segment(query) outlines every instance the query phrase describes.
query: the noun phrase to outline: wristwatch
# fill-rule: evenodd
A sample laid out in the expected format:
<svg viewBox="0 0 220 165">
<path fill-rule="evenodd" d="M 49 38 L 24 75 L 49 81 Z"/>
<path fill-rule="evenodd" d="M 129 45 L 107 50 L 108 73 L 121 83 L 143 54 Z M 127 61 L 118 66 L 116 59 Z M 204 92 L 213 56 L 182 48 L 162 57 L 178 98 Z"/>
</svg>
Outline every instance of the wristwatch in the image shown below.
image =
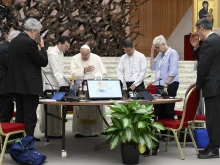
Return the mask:
<svg viewBox="0 0 220 165">
<path fill-rule="evenodd" d="M 164 88 L 166 88 L 170 85 L 169 84 L 165 82 L 166 85 L 164 85 Z"/>
</svg>

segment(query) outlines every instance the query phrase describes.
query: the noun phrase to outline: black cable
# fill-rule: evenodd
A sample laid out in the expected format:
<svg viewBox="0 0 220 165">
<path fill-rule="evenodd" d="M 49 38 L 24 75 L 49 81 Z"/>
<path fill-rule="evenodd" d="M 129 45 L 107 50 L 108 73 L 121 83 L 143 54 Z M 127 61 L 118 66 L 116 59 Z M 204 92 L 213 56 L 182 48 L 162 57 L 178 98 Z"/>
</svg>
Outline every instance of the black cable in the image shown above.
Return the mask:
<svg viewBox="0 0 220 165">
<path fill-rule="evenodd" d="M 110 126 L 110 125 L 107 121 L 103 115 L 101 111 L 100 106 L 97 106 L 97 107 L 102 118 L 105 123 L 109 128 Z"/>
<path fill-rule="evenodd" d="M 111 140 L 111 138 L 106 140 L 105 140 L 99 144 L 94 147 L 94 151 L 97 151 L 105 147 Z M 100 106 L 97 106 L 97 110 L 98 109 L 101 116 L 103 120 L 108 127 L 110 127 L 110 125 L 107 121 L 103 115 L 101 111 Z"/>
<path fill-rule="evenodd" d="M 41 69 L 41 70 L 46 78 L 48 82 L 52 89 L 53 90 L 54 90 L 53 86 L 50 82 L 42 68 Z"/>
</svg>

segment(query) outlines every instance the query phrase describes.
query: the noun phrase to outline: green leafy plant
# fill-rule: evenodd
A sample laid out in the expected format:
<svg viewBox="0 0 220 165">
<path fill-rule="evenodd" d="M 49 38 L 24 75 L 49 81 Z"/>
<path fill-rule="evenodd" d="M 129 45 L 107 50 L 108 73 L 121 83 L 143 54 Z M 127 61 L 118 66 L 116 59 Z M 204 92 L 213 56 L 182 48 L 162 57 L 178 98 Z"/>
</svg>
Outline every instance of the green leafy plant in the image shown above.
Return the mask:
<svg viewBox="0 0 220 165">
<path fill-rule="evenodd" d="M 154 118 L 153 109 L 153 105 L 149 103 L 141 105 L 137 100 L 133 100 L 132 102 L 127 105 L 113 101 L 114 102 L 114 106 L 109 106 L 112 111 L 108 113 L 111 117 L 112 122 L 110 126 L 104 131 L 107 133 L 106 140 L 110 140 L 110 149 L 114 149 L 120 142 L 125 143 L 137 144 L 139 149 L 139 153 L 144 153 L 147 147 L 151 150 L 154 146 L 156 141 L 157 143 L 158 141 L 154 133 L 156 132 L 160 132 L 160 130 L 164 130 L 164 128 L 162 124 L 154 121 L 153 116 Z"/>
</svg>

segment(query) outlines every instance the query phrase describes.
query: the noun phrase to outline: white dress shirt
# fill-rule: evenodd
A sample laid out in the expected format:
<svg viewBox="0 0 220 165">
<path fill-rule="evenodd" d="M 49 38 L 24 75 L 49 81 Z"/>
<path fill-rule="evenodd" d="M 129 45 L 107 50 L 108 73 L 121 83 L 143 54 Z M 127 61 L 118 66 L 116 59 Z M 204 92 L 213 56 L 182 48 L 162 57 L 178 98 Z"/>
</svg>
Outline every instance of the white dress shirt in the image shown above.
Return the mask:
<svg viewBox="0 0 220 165">
<path fill-rule="evenodd" d="M 46 82 L 47 83 L 48 83 L 55 86 L 67 86 L 70 84 L 66 81 L 68 80 L 65 80 L 63 70 L 64 70 L 63 59 L 64 61 L 64 56 L 63 52 L 60 51 L 57 46 L 53 46 L 55 47 L 49 47 L 47 51 L 48 57 L 48 65 L 41 69 L 45 72 L 41 75 L 43 75 L 44 83 L 44 87 Z M 45 85 L 47 86 L 43 89 L 51 89 L 51 86 L 49 85 Z M 48 80 L 46 79 L 49 79 L 50 82 L 48 82 Z M 47 78 L 45 76 L 46 73 Z M 54 87 L 52 88 L 56 88 L 58 87 Z"/>
<path fill-rule="evenodd" d="M 132 56 L 127 56 L 129 55 L 125 54 L 120 58 L 120 62 L 119 63 L 117 72 L 118 78 L 119 79 L 123 82 L 132 82 L 134 81 L 133 85 L 137 86 L 141 83 L 145 76 L 146 72 L 146 67 L 147 69 L 146 62 L 146 57 L 141 53 L 135 50 Z"/>
</svg>

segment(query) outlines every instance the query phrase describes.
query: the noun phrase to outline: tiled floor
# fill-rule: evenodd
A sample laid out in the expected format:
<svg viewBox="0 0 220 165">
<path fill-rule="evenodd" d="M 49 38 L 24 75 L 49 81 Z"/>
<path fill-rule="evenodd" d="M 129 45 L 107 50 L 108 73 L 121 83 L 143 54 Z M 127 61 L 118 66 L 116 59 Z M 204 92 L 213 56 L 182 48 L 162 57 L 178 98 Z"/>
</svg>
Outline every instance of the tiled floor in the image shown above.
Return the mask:
<svg viewBox="0 0 220 165">
<path fill-rule="evenodd" d="M 36 142 L 35 147 L 39 151 L 47 156 L 47 161 L 44 165 L 80 165 L 78 164 L 85 165 L 117 165 L 122 164 L 120 149 L 120 146 L 113 150 L 109 150 L 109 146 L 107 146 L 101 150 L 97 151 L 94 151 L 93 148 L 96 144 L 98 144 L 104 140 L 104 136 L 93 138 L 82 138 L 78 139 L 72 136 L 71 131 L 71 121 L 68 121 L 67 126 L 66 146 L 67 154 L 67 158 L 61 158 L 61 139 L 51 139 L 49 145 L 45 146 L 43 139 L 43 134 L 39 133 L 39 130 L 37 126 L 36 133 L 36 137 L 40 137 L 42 139 L 41 142 Z M 164 153 L 165 149 L 163 141 L 161 144 L 160 151 L 157 156 L 147 156 L 149 157 L 140 156 L 139 164 L 142 165 L 209 165 L 207 164 L 214 165 L 220 165 L 220 159 L 214 159 L 202 160 L 198 159 L 192 144 L 187 144 L 186 148 L 182 149 L 186 160 L 181 160 L 176 144 L 173 141 L 169 146 L 169 151 Z M 16 163 L 11 159 L 9 154 L 7 154 L 3 162 L 3 165 L 16 165 Z"/>
</svg>

